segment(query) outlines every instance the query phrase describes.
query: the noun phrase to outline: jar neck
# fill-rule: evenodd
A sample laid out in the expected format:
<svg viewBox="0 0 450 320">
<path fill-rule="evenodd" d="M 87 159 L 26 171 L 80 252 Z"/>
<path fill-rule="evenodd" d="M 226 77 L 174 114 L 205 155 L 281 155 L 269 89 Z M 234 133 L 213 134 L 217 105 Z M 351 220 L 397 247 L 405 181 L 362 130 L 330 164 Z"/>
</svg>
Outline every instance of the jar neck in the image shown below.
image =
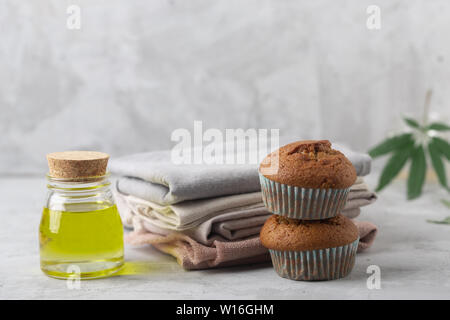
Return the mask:
<svg viewBox="0 0 450 320">
<path fill-rule="evenodd" d="M 47 175 L 47 188 L 51 191 L 63 195 L 73 196 L 74 195 L 87 195 L 99 193 L 109 190 L 110 183 L 109 178 L 110 175 L 108 173 L 103 176 L 90 177 L 74 179 L 58 178 Z"/>
</svg>

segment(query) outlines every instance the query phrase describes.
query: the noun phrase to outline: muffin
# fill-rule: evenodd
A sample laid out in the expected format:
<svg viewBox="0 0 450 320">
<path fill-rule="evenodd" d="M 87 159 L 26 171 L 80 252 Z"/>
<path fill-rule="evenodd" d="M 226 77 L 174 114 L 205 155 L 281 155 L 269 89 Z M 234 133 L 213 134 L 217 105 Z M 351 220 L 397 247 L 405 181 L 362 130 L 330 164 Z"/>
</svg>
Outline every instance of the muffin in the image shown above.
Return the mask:
<svg viewBox="0 0 450 320">
<path fill-rule="evenodd" d="M 330 280 L 345 277 L 350 273 L 354 265 L 356 252 L 359 240 L 359 236 L 357 228 L 351 220 L 340 214 L 335 217 L 323 220 L 296 220 L 273 214 L 265 223 L 259 235 L 263 246 L 269 249 L 275 271 L 282 277 L 294 280 Z"/>
<path fill-rule="evenodd" d="M 356 171 L 351 162 L 340 152 L 331 148 L 331 143 L 327 140 L 309 140 L 295 142 L 284 146 L 268 155 L 261 163 L 259 173 L 263 200 L 268 210 L 273 213 L 295 219 L 312 220 L 324 219 L 334 217 L 342 210 L 345 205 L 350 188 L 356 180 Z"/>
</svg>

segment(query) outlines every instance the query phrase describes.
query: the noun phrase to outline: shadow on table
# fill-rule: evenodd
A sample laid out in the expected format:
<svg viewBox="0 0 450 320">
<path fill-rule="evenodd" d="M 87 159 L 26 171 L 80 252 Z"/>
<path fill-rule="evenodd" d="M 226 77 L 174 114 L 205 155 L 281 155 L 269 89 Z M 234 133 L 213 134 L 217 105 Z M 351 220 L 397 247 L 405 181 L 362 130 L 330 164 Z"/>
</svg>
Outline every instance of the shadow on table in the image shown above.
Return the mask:
<svg viewBox="0 0 450 320">
<path fill-rule="evenodd" d="M 164 273 L 171 272 L 179 272 L 184 270 L 177 264 L 169 262 L 142 261 L 126 261 L 123 267 L 118 272 L 113 275 L 113 277 L 120 276 L 147 275 L 150 274 Z"/>
<path fill-rule="evenodd" d="M 252 264 L 243 265 L 235 266 L 231 266 L 214 268 L 201 270 L 202 271 L 209 274 L 231 273 L 242 272 L 246 272 L 252 270 L 264 269 L 268 268 L 272 268 L 272 264 L 271 261 L 265 261 L 267 262 L 263 262 Z"/>
<path fill-rule="evenodd" d="M 217 268 L 194 270 L 184 270 L 181 266 L 176 263 L 166 262 L 144 261 L 126 261 L 123 266 L 121 270 L 114 274 L 112 277 L 123 276 L 148 275 L 160 273 L 175 272 L 196 272 L 200 271 L 211 274 L 244 272 L 257 269 L 272 268 L 271 261 L 259 263 L 237 266 L 221 267 Z"/>
</svg>

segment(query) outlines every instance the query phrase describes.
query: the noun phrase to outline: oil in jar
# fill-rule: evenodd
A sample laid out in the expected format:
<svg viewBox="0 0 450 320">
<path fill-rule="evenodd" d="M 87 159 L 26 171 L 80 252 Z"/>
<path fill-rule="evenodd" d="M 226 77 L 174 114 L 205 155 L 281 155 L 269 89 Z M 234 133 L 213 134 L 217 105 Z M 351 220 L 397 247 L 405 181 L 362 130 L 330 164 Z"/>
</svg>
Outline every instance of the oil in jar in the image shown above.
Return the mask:
<svg viewBox="0 0 450 320">
<path fill-rule="evenodd" d="M 107 276 L 119 270 L 123 264 L 123 228 L 120 216 L 115 205 L 94 203 L 67 207 L 63 211 L 44 208 L 39 231 L 40 252 L 41 260 L 41 268 L 47 275 L 58 278 L 67 278 L 76 274 L 81 278 L 95 278 Z"/>
</svg>

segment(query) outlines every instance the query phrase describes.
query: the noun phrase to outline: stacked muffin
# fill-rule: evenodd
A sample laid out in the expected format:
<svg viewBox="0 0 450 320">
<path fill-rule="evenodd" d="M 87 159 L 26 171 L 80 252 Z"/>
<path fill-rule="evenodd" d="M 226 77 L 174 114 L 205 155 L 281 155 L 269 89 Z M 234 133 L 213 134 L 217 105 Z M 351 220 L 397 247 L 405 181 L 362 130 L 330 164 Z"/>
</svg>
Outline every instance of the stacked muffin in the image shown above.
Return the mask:
<svg viewBox="0 0 450 320">
<path fill-rule="evenodd" d="M 300 141 L 289 144 L 270 154 L 262 161 L 259 171 L 263 200 L 268 210 L 274 214 L 265 223 L 260 234 L 261 242 L 270 252 L 274 268 L 280 276 L 295 280 L 329 280 L 344 277 L 350 273 L 354 265 L 359 238 L 358 231 L 352 221 L 340 214 L 345 205 L 350 188 L 356 179 L 356 171 L 350 161 L 340 152 L 331 148 L 331 143 L 325 139 L 318 141 Z"/>
</svg>

